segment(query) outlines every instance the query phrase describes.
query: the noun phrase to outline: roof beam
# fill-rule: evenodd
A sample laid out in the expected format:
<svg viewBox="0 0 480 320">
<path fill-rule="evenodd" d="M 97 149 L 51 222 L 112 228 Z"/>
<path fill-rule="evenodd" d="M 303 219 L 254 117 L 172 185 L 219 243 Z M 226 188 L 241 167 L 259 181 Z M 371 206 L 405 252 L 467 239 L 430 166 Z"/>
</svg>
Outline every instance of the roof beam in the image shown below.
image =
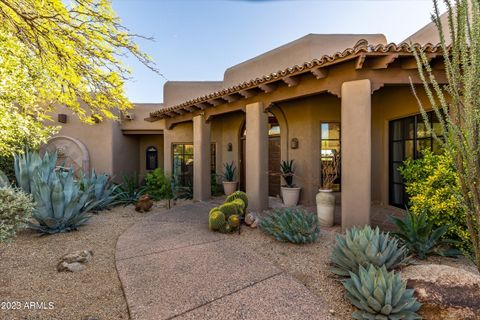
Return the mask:
<svg viewBox="0 0 480 320">
<path fill-rule="evenodd" d="M 319 80 L 327 77 L 328 75 L 328 69 L 326 68 L 318 67 L 310 70 L 310 72 L 317 78 L 315 79 L 319 79 Z"/>
<path fill-rule="evenodd" d="M 365 61 L 366 56 L 365 53 L 362 53 L 356 58 L 355 67 L 356 70 L 359 70 L 363 68 L 363 65 Z"/>
<path fill-rule="evenodd" d="M 401 64 L 402 69 L 409 70 L 417 69 L 417 67 L 418 67 L 416 58 L 413 56 L 411 56 L 411 57 L 403 59 L 402 63 Z M 434 54 L 426 54 L 426 57 L 429 62 L 433 59 L 439 56 L 443 56 L 440 54 L 432 53 Z"/>
<path fill-rule="evenodd" d="M 202 103 L 198 103 L 194 105 L 197 108 L 201 110 L 203 110 L 211 106 L 209 103 L 203 102 Z"/>
<path fill-rule="evenodd" d="M 265 83 L 263 84 L 259 84 L 258 86 L 264 93 L 268 93 L 274 91 L 277 87 L 278 86 L 274 83 Z"/>
<path fill-rule="evenodd" d="M 248 98 L 252 97 L 256 95 L 256 92 L 255 91 L 250 89 L 245 89 L 247 90 L 242 90 L 238 92 L 240 95 L 247 99 Z"/>
<path fill-rule="evenodd" d="M 199 110 L 191 106 L 186 106 L 188 107 L 184 107 L 183 109 L 191 113 L 196 111 Z"/>
<path fill-rule="evenodd" d="M 281 79 L 286 83 L 288 87 L 293 87 L 297 85 L 298 85 L 299 81 L 298 79 L 291 76 L 287 76 Z"/>
<path fill-rule="evenodd" d="M 366 61 L 366 67 L 373 69 L 385 69 L 398 58 L 399 54 L 387 54 L 389 55 L 375 57 L 377 56 L 369 56 Z"/>
<path fill-rule="evenodd" d="M 217 106 L 225 103 L 225 100 L 224 100 L 220 98 L 214 98 L 216 99 L 208 100 L 208 103 L 215 107 Z"/>
<path fill-rule="evenodd" d="M 179 109 L 174 110 L 175 113 L 181 115 L 187 112 L 183 111 L 185 110 Z"/>
<path fill-rule="evenodd" d="M 223 96 L 222 98 L 228 102 L 229 103 L 235 102 L 236 101 L 240 99 L 238 96 L 239 95 L 234 94 L 230 94 L 230 95 Z"/>
</svg>

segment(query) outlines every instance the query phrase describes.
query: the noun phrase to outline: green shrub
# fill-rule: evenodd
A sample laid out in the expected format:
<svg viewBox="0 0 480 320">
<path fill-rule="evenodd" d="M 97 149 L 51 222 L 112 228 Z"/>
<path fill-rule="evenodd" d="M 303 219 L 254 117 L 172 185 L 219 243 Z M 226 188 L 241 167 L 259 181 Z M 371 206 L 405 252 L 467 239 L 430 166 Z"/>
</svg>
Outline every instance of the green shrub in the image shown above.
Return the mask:
<svg viewBox="0 0 480 320">
<path fill-rule="evenodd" d="M 211 195 L 215 197 L 223 195 L 223 186 L 217 182 L 217 175 L 214 173 L 212 173 L 211 176 Z"/>
<path fill-rule="evenodd" d="M 0 242 L 7 242 L 11 241 L 19 230 L 25 228 L 34 210 L 34 203 L 31 195 L 27 194 L 20 189 L 7 186 L 5 187 L 0 187 Z"/>
<path fill-rule="evenodd" d="M 389 270 L 396 268 L 397 266 L 407 264 L 409 260 L 406 246 L 400 246 L 398 240 L 386 233 L 380 231 L 378 227 L 374 231 L 369 225 L 362 228 L 354 227 L 346 231 L 345 237 L 337 233 L 336 242 L 332 253 L 331 260 L 333 266 L 331 270 L 334 273 L 341 276 L 349 276 L 350 272 L 356 273 L 361 266 L 366 268 L 371 264 L 377 267 L 385 266 Z"/>
<path fill-rule="evenodd" d="M 400 241 L 406 245 L 410 252 L 422 260 L 427 258 L 427 255 L 437 254 L 438 255 L 455 257 L 462 253 L 458 250 L 454 249 L 449 249 L 450 241 L 441 239 L 444 235 L 450 226 L 447 224 L 434 229 L 433 224 L 427 220 L 427 211 L 425 210 L 419 215 L 412 213 L 408 209 L 405 218 L 401 219 L 392 215 L 388 218 L 398 227 L 399 232 L 393 234 L 400 239 Z"/>
<path fill-rule="evenodd" d="M 453 165 L 453 159 L 445 154 L 435 155 L 425 150 L 423 158 L 415 160 L 406 160 L 400 171 L 405 181 L 406 187 L 406 191 L 410 198 L 409 207 L 410 211 L 418 215 L 426 210 L 427 214 L 427 221 L 432 222 L 435 229 L 449 224 L 448 229 L 443 236 L 444 239 L 450 239 L 458 241 L 457 247 L 467 252 L 471 252 L 472 248 L 466 221 L 466 217 L 463 204 L 463 200 L 458 182 L 458 176 Z"/>
<path fill-rule="evenodd" d="M 16 181 L 15 180 L 14 160 L 13 154 L 12 156 L 0 156 L 0 171 L 2 171 L 6 176 L 10 182 Z"/>
<path fill-rule="evenodd" d="M 401 279 L 400 275 L 393 272 L 388 272 L 385 266 L 378 268 L 373 265 L 369 265 L 368 272 L 364 267 L 360 266 L 358 274 L 351 272 L 350 278 L 343 281 L 343 285 L 347 291 L 346 298 L 360 310 L 352 314 L 353 319 L 363 320 L 372 319 L 397 320 L 413 320 L 422 318 L 416 312 L 422 305 L 413 297 L 414 289 L 406 289 L 406 282 Z"/>
<path fill-rule="evenodd" d="M 170 179 L 164 173 L 162 169 L 158 168 L 152 172 L 146 174 L 145 179 L 145 185 L 146 189 L 145 190 L 148 195 L 154 200 L 172 199 L 174 197 L 172 189 L 172 184 Z"/>
<path fill-rule="evenodd" d="M 145 186 L 141 186 L 138 182 L 139 181 L 138 174 L 134 173 L 132 176 L 124 175 L 122 181 L 115 190 L 114 192 L 116 199 L 116 203 L 125 205 L 133 204 L 137 203 L 139 199 L 145 192 Z"/>
<path fill-rule="evenodd" d="M 264 232 L 275 237 L 278 241 L 291 242 L 297 244 L 301 244 L 314 242 L 318 238 L 320 231 L 317 214 L 308 212 L 297 208 L 287 208 L 283 210 L 275 209 L 273 213 L 260 221 L 259 228 Z"/>
</svg>

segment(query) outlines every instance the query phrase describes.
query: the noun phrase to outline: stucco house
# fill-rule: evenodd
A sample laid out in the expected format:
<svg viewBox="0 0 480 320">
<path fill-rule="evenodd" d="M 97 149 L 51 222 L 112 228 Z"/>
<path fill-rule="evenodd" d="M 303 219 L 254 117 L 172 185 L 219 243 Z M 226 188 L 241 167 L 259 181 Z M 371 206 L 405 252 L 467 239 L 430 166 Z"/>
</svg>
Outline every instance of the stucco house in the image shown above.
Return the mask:
<svg viewBox="0 0 480 320">
<path fill-rule="evenodd" d="M 63 127 L 59 135 L 53 138 L 48 147 L 59 150 L 63 158 L 86 170 L 91 168 L 120 177 L 137 171 L 141 176 L 158 167 L 163 168 L 166 173 L 177 177 L 184 183 L 193 183 L 195 200 L 207 200 L 210 196 L 211 172 L 221 173 L 224 163 L 234 161 L 239 171 L 240 188 L 247 192 L 253 211 L 267 209 L 269 196 L 277 196 L 280 192 L 280 176 L 268 174 L 278 170 L 281 160 L 296 160 L 296 182 L 302 189 L 300 203 L 308 205 L 313 204 L 321 181 L 322 155 L 341 151 L 341 176 L 337 182 L 338 198 L 342 208 L 338 218 L 344 228 L 369 223 L 372 205 L 403 207 L 406 197 L 400 176 L 397 169 L 405 158 L 418 156 L 420 149 L 437 147 L 424 127 L 410 83 L 416 84 L 420 99 L 426 99 L 417 70 L 417 64 L 410 46 L 411 42 L 426 51 L 438 80 L 444 80 L 442 54 L 437 44 L 436 32 L 431 23 L 399 44 L 388 43 L 383 34 L 328 35 L 310 34 L 227 69 L 222 81 L 188 82 L 169 81 L 163 86 L 164 102 L 157 104 L 136 104 L 134 109 L 119 122 L 106 121 L 90 126 L 83 125 L 66 110 L 59 108 L 58 119 Z"/>
</svg>

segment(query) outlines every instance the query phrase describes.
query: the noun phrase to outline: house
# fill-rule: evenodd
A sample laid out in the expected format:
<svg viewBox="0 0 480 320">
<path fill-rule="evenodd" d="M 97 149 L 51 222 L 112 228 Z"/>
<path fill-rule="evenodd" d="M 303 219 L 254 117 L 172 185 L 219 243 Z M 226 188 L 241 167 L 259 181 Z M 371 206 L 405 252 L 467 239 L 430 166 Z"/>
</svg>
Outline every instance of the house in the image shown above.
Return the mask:
<svg viewBox="0 0 480 320">
<path fill-rule="evenodd" d="M 281 179 L 271 172 L 278 172 L 281 160 L 294 160 L 296 168 L 295 182 L 302 188 L 300 203 L 313 204 L 322 178 L 321 166 L 330 154 L 341 153 L 341 175 L 336 184 L 341 210 L 341 220 L 343 228 L 370 223 L 371 205 L 403 207 L 406 200 L 404 187 L 397 169 L 407 157 L 417 157 L 421 149 L 437 147 L 422 122 L 417 101 L 412 92 L 411 84 L 415 85 L 419 99 L 427 101 L 418 75 L 417 64 L 410 45 L 415 40 L 415 46 L 426 52 L 438 80 L 445 81 L 440 46 L 430 44 L 431 40 L 437 42 L 435 30 L 430 24 L 400 44 L 389 43 L 383 34 L 324 35 L 311 34 L 227 69 L 222 81 L 188 82 L 169 81 L 164 86 L 164 104 L 136 104 L 134 109 L 119 122 L 105 121 L 89 127 L 82 124 L 66 110 L 59 108 L 63 127 L 59 135 L 52 139 L 48 147 L 59 151 L 63 159 L 85 170 L 92 168 L 120 177 L 137 171 L 141 176 L 159 166 L 180 184 L 193 184 L 195 200 L 207 200 L 210 196 L 211 173 L 221 173 L 224 163 L 233 161 L 238 168 L 240 188 L 248 193 L 251 209 L 259 211 L 268 207 L 268 197 L 280 194 Z"/>
</svg>

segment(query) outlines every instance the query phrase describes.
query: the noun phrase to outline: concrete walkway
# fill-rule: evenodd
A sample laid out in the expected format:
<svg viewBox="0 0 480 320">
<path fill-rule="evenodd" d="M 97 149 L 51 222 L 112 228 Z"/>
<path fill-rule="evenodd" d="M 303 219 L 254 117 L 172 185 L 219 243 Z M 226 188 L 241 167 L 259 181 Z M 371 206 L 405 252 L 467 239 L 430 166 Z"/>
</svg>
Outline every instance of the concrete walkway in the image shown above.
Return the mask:
<svg viewBox="0 0 480 320">
<path fill-rule="evenodd" d="M 294 279 L 258 255 L 242 247 L 235 239 L 235 235 L 225 235 L 209 231 L 207 224 L 208 212 L 213 205 L 206 203 L 195 203 L 152 215 L 129 228 L 118 240 L 116 251 L 116 265 L 121 280 L 132 319 L 303 319 L 327 319 L 331 318 L 320 300 Z"/>
</svg>

